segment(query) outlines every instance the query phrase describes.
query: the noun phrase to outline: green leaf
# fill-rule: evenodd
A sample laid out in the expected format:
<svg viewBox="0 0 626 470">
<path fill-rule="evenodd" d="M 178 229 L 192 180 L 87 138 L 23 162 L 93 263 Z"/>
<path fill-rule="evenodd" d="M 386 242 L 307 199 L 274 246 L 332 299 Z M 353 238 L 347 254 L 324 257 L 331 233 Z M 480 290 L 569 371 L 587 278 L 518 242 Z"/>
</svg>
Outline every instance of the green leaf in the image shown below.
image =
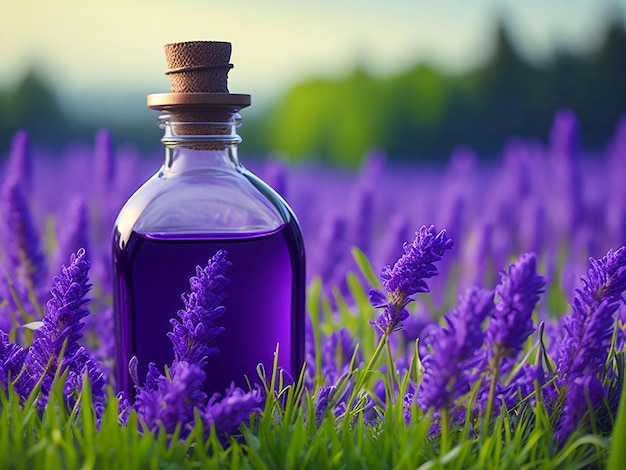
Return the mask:
<svg viewBox="0 0 626 470">
<path fill-rule="evenodd" d="M 351 253 L 361 272 L 370 285 L 372 287 L 377 288 L 381 287 L 380 281 L 378 277 L 375 273 L 371 264 L 369 260 L 362 250 L 355 246 L 351 248 Z"/>
<path fill-rule="evenodd" d="M 611 446 L 607 466 L 607 470 L 622 470 L 626 461 L 626 392 L 626 374 L 623 374 L 622 378 L 623 382 L 622 391 L 616 420 L 614 424 L 613 431 L 611 437 Z"/>
</svg>

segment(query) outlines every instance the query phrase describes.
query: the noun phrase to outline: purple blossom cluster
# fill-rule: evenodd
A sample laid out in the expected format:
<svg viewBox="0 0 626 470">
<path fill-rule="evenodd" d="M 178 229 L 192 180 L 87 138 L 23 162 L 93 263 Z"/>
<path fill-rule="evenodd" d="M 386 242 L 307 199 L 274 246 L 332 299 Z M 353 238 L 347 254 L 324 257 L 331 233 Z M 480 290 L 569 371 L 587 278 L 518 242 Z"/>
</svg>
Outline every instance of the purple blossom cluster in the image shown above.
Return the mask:
<svg viewBox="0 0 626 470">
<path fill-rule="evenodd" d="M 459 304 L 450 314 L 445 316 L 448 326 L 434 330 L 425 340 L 422 348 L 425 352 L 421 358 L 424 372 L 417 397 L 417 403 L 424 410 L 434 409 L 438 410 L 451 408 L 455 401 L 470 391 L 470 385 L 474 378 L 470 372 L 481 359 L 477 354 L 484 342 L 483 321 L 494 311 L 493 292 L 474 288 L 467 290 L 459 300 Z"/>
<path fill-rule="evenodd" d="M 501 298 L 493 304 L 493 292 L 469 290 L 455 310 L 446 317 L 449 326 L 436 328 L 425 340 L 420 355 L 424 371 L 417 398 L 418 405 L 425 410 L 450 411 L 466 406 L 472 382 L 478 387 L 476 405 L 484 410 L 487 401 L 499 398 L 509 411 L 537 399 L 533 396 L 539 388 L 557 424 L 556 437 L 562 443 L 578 429 L 589 429 L 591 417 L 604 413 L 616 413 L 616 401 L 606 410 L 610 392 L 620 388 L 621 377 L 608 365 L 612 346 L 622 351 L 624 339 L 614 340 L 620 336 L 616 312 L 623 303 L 626 290 L 626 247 L 610 251 L 601 259 L 590 259 L 589 275 L 581 278 L 584 288 L 576 290 L 571 302 L 572 312 L 562 318 L 563 334 L 555 345 L 557 368 L 552 378 L 542 366 L 542 346 L 536 364 L 520 363 L 518 359 L 530 334 L 534 331 L 532 316 L 545 282 L 544 278 L 536 273 L 534 254 L 524 254 L 503 274 L 495 291 Z M 486 318 L 489 323 L 484 333 L 481 325 Z M 509 378 L 506 384 L 498 379 L 508 374 Z M 560 400 L 565 406 L 557 406 Z M 511 372 L 518 365 L 518 371 Z"/>
<path fill-rule="evenodd" d="M 35 337 L 29 347 L 23 347 L 17 343 L 8 340 L 6 332 L 0 330 L 0 338 L 3 360 L 0 380 L 6 393 L 10 382 L 23 401 L 36 392 L 40 408 L 46 405 L 55 377 L 64 376 L 63 392 L 71 409 L 81 390 L 85 379 L 89 380 L 91 386 L 94 404 L 101 409 L 104 404 L 106 376 L 87 350 L 78 343 L 82 337 L 83 318 L 89 313 L 86 307 L 88 300 L 86 296 L 92 286 L 88 282 L 89 264 L 86 260 L 85 250 L 80 250 L 71 256 L 69 265 L 62 267 L 61 274 L 54 278 L 54 285 L 51 290 L 52 298 L 48 301 L 46 313 L 41 322 L 35 326 Z"/>
<path fill-rule="evenodd" d="M 190 281 L 191 293 L 182 297 L 186 309 L 178 311 L 179 320 L 175 318 L 171 319 L 172 332 L 167 334 L 173 344 L 175 356 L 175 363 L 182 362 L 197 364 L 201 366 L 205 363 L 207 356 L 217 354 L 217 349 L 209 346 L 215 337 L 224 330 L 213 322 L 224 313 L 225 308 L 221 304 L 226 296 L 225 287 L 231 282 L 226 276 L 226 272 L 232 264 L 227 260 L 227 253 L 223 250 L 219 250 L 209 261 L 207 267 L 203 269 L 198 266 L 196 270 L 196 276 L 191 277 Z"/>
<path fill-rule="evenodd" d="M 606 364 L 611 345 L 617 319 L 615 314 L 624 302 L 623 294 L 626 290 L 626 248 L 622 247 L 615 251 L 611 250 L 601 259 L 590 259 L 590 267 L 586 277 L 581 278 L 583 288 L 575 290 L 571 303 L 572 312 L 563 318 L 563 332 L 558 350 L 557 363 L 558 382 L 562 388 L 565 398 L 565 404 L 559 423 L 557 435 L 562 439 L 570 435 L 590 413 L 602 411 L 603 400 L 608 398 L 608 390 L 601 381 L 606 373 Z M 623 346 L 623 330 L 617 328 L 619 339 L 617 344 Z"/>
<path fill-rule="evenodd" d="M 373 307 L 384 309 L 374 324 L 383 332 L 389 332 L 399 330 L 403 328 L 402 322 L 409 316 L 407 305 L 415 300 L 413 296 L 418 293 L 430 292 L 425 280 L 439 274 L 434 263 L 441 260 L 445 251 L 452 248 L 452 240 L 447 237 L 445 230 L 437 233 L 433 225 L 429 227 L 422 226 L 411 244 L 405 243 L 403 247 L 405 252 L 392 267 L 387 265 L 383 270 L 381 275 L 386 293 L 376 289 L 370 289 L 369 298 Z"/>
<path fill-rule="evenodd" d="M 514 361 L 522 350 L 524 344 L 529 336 L 534 330 L 532 315 L 546 282 L 545 277 L 536 272 L 537 266 L 536 255 L 532 253 L 521 254 L 516 262 L 510 265 L 508 272 L 501 273 L 500 281 L 495 290 L 499 298 L 489 319 L 489 323 L 486 333 L 487 358 L 488 367 L 499 368 L 501 372 L 508 372 L 513 365 Z"/>
<path fill-rule="evenodd" d="M 223 395 L 216 393 L 209 400 L 203 390 L 207 378 L 203 368 L 208 356 L 216 354 L 218 349 L 210 347 L 212 340 L 224 330 L 214 323 L 225 311 L 222 302 L 226 296 L 225 287 L 230 282 L 226 275 L 231 265 L 224 250 L 219 250 L 209 261 L 204 269 L 197 267 L 195 276 L 190 278 L 190 293 L 182 295 L 185 309 L 178 312 L 179 319 L 171 319 L 172 331 L 168 335 L 174 347 L 175 359 L 164 376 L 154 364 L 150 364 L 145 384 L 141 386 L 137 371 L 137 358 L 133 357 L 130 363 L 131 375 L 136 385 L 137 392 L 134 407 L 149 430 L 156 431 L 161 427 L 171 434 L 182 423 L 181 436 L 186 437 L 193 426 L 195 412 L 199 414 L 208 432 L 214 426 L 218 434 L 233 433 L 241 423 L 247 420 L 253 412 L 259 412 L 263 397 L 258 388 L 246 391 L 233 385 Z"/>
<path fill-rule="evenodd" d="M 450 411 L 452 416 L 471 405 L 479 416 L 492 400 L 495 414 L 505 407 L 513 414 L 525 404 L 543 400 L 552 416 L 560 442 L 579 429 L 589 429 L 596 416 L 613 414 L 618 370 L 610 355 L 624 353 L 625 248 L 626 225 L 626 117 L 618 122 L 612 140 L 594 154 L 581 150 L 577 117 L 567 109 L 557 113 L 547 142 L 512 137 L 498 159 L 484 164 L 469 147 L 458 147 L 445 168 L 391 165 L 380 149 L 367 155 L 357 174 L 308 165 L 291 168 L 277 161 L 246 163 L 278 189 L 299 215 L 307 247 L 309 279 L 321 278 L 323 294 L 331 296 L 319 336 L 321 351 L 317 354 L 310 334 L 307 348 L 309 384 L 319 421 L 331 406 L 334 416 L 344 416 L 352 383 L 338 391 L 353 367 L 363 368 L 369 358 L 364 353 L 369 334 L 356 322 L 340 325 L 342 307 L 359 314 L 354 286 L 346 281 L 346 272 L 358 270 L 350 249 L 357 245 L 381 273 L 381 286 L 368 292 L 371 305 L 381 312 L 369 318 L 388 341 L 394 364 L 372 364 L 379 371 L 368 386 L 372 397 L 366 408 L 386 406 L 386 400 L 403 400 L 408 409 L 414 402 L 424 410 Z M 160 155 L 144 161 L 131 146 L 114 147 L 110 133 L 100 130 L 91 146 L 75 143 L 54 158 L 31 146 L 27 132 L 16 133 L 0 181 L 0 385 L 6 390 L 10 384 L 23 396 L 36 391 L 43 407 L 57 370 L 66 372 L 65 395 L 75 400 L 87 374 L 97 399 L 104 400 L 113 343 L 109 249 L 110 228 L 122 204 L 161 161 Z M 193 276 L 179 312 L 172 312 L 171 342 L 176 360 L 163 372 L 151 365 L 145 378 L 135 375 L 138 396 L 130 408 L 141 414 L 148 429 L 173 431 L 180 421 L 187 431 L 198 413 L 206 426 L 230 433 L 259 408 L 264 395 L 258 390 L 230 389 L 208 398 L 201 389 L 207 378 L 201 365 L 219 358 L 210 343 L 221 331 L 219 324 L 228 267 L 227 255 L 221 252 Z M 420 382 L 411 382 L 401 398 L 398 385 L 413 363 L 417 340 Z M 86 298 L 92 282 L 95 295 L 87 310 Z M 385 391 L 379 376 L 396 381 Z M 70 259 L 59 276 L 49 276 Z M 576 288 L 580 274 L 587 271 L 580 288 Z M 422 227 L 406 245 L 414 227 Z M 477 403 L 468 403 L 474 389 Z M 357 279 L 366 286 L 364 274 Z M 341 295 L 345 304 L 334 302 Z"/>
<path fill-rule="evenodd" d="M 507 392 L 518 392 L 522 377 L 514 376 L 506 387 L 502 381 L 518 363 L 518 359 L 529 336 L 534 330 L 532 316 L 545 282 L 544 278 L 536 272 L 536 259 L 534 253 L 527 253 L 519 256 L 515 262 L 509 265 L 508 271 L 501 272 L 499 282 L 494 290 L 471 288 L 459 299 L 459 304 L 450 314 L 445 316 L 448 326 L 435 328 L 424 340 L 420 348 L 420 358 L 424 371 L 417 398 L 418 405 L 426 411 L 430 409 L 448 411 L 465 404 L 462 398 L 468 395 L 473 384 L 477 386 L 475 407 L 484 410 L 488 408 L 489 401 L 497 398 L 506 401 Z"/>
</svg>

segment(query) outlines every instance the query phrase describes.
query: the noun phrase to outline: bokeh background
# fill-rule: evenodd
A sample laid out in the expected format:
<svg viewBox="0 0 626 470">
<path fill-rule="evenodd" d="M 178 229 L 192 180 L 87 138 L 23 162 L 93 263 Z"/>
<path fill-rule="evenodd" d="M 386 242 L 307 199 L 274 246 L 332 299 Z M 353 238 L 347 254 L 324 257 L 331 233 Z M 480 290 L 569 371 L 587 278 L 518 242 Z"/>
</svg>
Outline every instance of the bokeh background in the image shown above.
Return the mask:
<svg viewBox="0 0 626 470">
<path fill-rule="evenodd" d="M 355 168 L 371 148 L 383 148 L 391 161 L 447 161 L 452 149 L 461 143 L 473 147 L 483 159 L 496 155 L 510 135 L 545 139 L 557 109 L 571 108 L 579 118 L 583 147 L 592 150 L 602 147 L 614 130 L 618 118 L 626 109 L 626 0 L 556 0 L 552 1 L 476 0 L 471 2 L 407 0 L 238 1 L 225 3 L 207 0 L 57 1 L 30 0 L 3 4 L 0 36 L 0 155 L 5 156 L 16 129 L 28 129 L 33 145 L 58 151 L 72 141 L 92 142 L 96 129 L 109 128 L 116 145 L 133 145 L 145 156 L 158 150 L 160 134 L 154 112 L 145 107 L 146 94 L 168 90 L 162 45 L 168 42 L 199 39 L 226 40 L 233 43 L 230 91 L 253 94 L 253 106 L 243 111 L 244 160 L 272 156 L 291 161 L 314 160 Z"/>
</svg>

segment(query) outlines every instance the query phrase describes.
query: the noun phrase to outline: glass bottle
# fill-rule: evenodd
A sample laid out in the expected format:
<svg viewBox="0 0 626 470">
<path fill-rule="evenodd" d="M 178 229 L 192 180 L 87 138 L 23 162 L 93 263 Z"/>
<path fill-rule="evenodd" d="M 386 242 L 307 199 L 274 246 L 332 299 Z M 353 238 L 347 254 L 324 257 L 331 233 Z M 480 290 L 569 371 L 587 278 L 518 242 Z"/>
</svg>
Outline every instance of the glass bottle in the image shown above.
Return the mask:
<svg viewBox="0 0 626 470">
<path fill-rule="evenodd" d="M 118 216 L 113 235 L 114 300 L 117 342 L 117 388 L 132 396 L 133 386 L 127 369 L 131 356 L 138 356 L 138 379 L 144 381 L 150 361 L 161 369 L 173 359 L 172 344 L 165 334 L 172 329 L 169 321 L 183 306 L 181 294 L 189 291 L 189 278 L 220 249 L 226 250 L 231 264 L 224 314 L 216 323 L 225 328 L 212 344 L 220 352 L 207 360 L 206 393 L 221 392 L 232 383 L 246 387 L 245 376 L 258 383 L 257 364 L 262 363 L 266 371 L 271 372 L 275 350 L 279 343 L 279 366 L 294 374 L 298 373 L 304 361 L 305 258 L 303 240 L 297 219 L 285 201 L 270 187 L 242 166 L 236 153 L 241 139 L 236 132 L 240 122 L 239 110 L 250 103 L 250 95 L 230 94 L 225 86 L 225 76 L 229 69 L 230 43 L 194 42 L 165 45 L 179 54 L 170 61 L 170 73 L 183 74 L 205 73 L 206 84 L 197 84 L 204 79 L 172 77 L 172 92 L 148 96 L 148 105 L 163 112 L 158 121 L 164 131 L 165 163 L 127 202 Z M 228 59 L 217 57 L 227 47 Z M 189 81 L 182 86 L 175 81 Z"/>
</svg>

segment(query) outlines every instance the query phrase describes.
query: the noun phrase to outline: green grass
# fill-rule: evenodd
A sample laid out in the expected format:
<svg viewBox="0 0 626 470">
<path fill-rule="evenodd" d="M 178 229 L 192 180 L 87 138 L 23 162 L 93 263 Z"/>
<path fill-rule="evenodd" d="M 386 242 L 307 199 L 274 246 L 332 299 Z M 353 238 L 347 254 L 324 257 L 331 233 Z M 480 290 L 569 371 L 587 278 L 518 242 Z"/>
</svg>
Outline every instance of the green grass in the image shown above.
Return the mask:
<svg viewBox="0 0 626 470">
<path fill-rule="evenodd" d="M 80 411 L 65 409 L 62 390 L 57 386 L 45 411 L 40 416 L 33 407 L 22 408 L 13 392 L 0 397 L 0 467 L 17 469 L 50 468 L 86 469 L 95 468 L 129 469 L 209 468 L 308 469 L 378 468 L 382 469 L 487 468 L 530 469 L 603 467 L 609 461 L 609 468 L 620 468 L 623 461 L 624 411 L 623 405 L 612 437 L 618 444 L 611 453 L 611 438 L 592 435 L 578 436 L 561 449 L 556 448 L 546 411 L 540 405 L 530 414 L 515 420 L 505 413 L 494 420 L 492 433 L 476 437 L 463 428 L 452 429 L 446 433 L 448 442 L 444 449 L 443 439 L 429 437 L 430 417 L 415 409 L 411 420 L 405 424 L 401 400 L 386 409 L 380 423 L 373 426 L 366 423 L 362 412 L 338 421 L 329 413 L 317 426 L 311 395 L 300 387 L 291 387 L 283 392 L 287 394 L 284 408 L 271 394 L 263 413 L 253 418 L 249 426 L 243 427 L 241 436 L 233 437 L 225 444 L 212 432 L 207 439 L 199 419 L 188 439 L 182 440 L 164 433 L 142 432 L 137 415 L 132 413 L 125 427 L 118 424 L 117 400 L 111 396 L 101 421 L 96 423 L 87 386 L 79 401 Z"/>
<path fill-rule="evenodd" d="M 330 300 L 323 294 L 320 282 L 314 282 L 309 289 L 308 309 L 312 320 L 319 364 L 320 336 L 342 326 L 361 339 L 360 346 L 366 366 L 359 370 L 353 360 L 349 374 L 338 387 L 345 386 L 349 379 L 360 386 L 351 394 L 355 408 L 336 417 L 330 408 L 318 422 L 315 411 L 315 395 L 321 387 L 329 385 L 321 374 L 314 377 L 314 386 L 307 390 L 303 373 L 293 385 L 285 386 L 275 367 L 263 382 L 268 394 L 263 410 L 240 429 L 240 435 L 225 437 L 204 429 L 198 416 L 189 436 L 182 440 L 177 432 L 169 436 L 163 429 L 155 433 L 144 431 L 139 416 L 132 411 L 125 426 L 119 424 L 119 401 L 111 392 L 101 419 L 96 419 L 87 379 L 74 407 L 68 410 L 62 386 L 63 377 L 57 377 L 46 406 L 41 412 L 36 408 L 37 390 L 23 405 L 10 386 L 7 393 L 0 392 L 0 468 L 30 469 L 37 468 L 102 469 L 250 468 L 259 469 L 479 469 L 557 469 L 598 468 L 621 469 L 626 459 L 626 400 L 623 394 L 611 435 L 577 433 L 561 446 L 555 442 L 553 423 L 537 388 L 534 405 L 514 410 L 503 410 L 491 420 L 489 429 L 483 429 L 484 418 L 469 410 L 461 425 L 447 427 L 448 415 L 442 415 L 442 433 L 430 433 L 435 418 L 432 413 L 425 413 L 414 405 L 408 411 L 402 400 L 411 378 L 417 384 L 420 379 L 420 366 L 416 358 L 406 374 L 398 375 L 389 348 L 378 345 L 371 322 L 375 314 L 359 281 L 352 273 L 348 278 L 349 299 L 336 292 L 332 294 L 339 313 L 330 314 Z M 376 379 L 385 378 L 388 407 L 375 410 L 379 419 L 371 421 L 373 411 L 362 408 Z M 543 348 L 528 342 L 526 360 L 545 360 Z M 356 251 L 354 256 L 368 278 L 373 276 L 366 259 Z M 471 403 L 478 392 L 475 388 L 466 399 Z M 385 375 L 377 370 L 385 362 L 388 368 Z"/>
</svg>

